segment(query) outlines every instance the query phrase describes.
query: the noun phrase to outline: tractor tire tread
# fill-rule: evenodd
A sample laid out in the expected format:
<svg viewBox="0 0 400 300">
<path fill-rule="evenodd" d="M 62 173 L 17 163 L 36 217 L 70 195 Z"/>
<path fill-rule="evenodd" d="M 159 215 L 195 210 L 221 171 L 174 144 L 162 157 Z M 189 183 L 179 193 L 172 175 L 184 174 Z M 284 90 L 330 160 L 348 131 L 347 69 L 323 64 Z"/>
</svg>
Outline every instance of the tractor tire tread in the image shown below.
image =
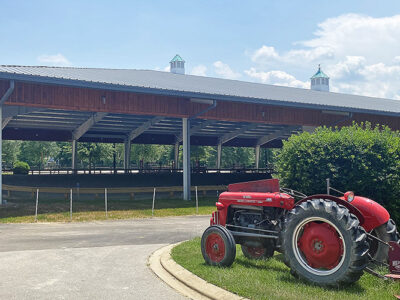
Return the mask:
<svg viewBox="0 0 400 300">
<path fill-rule="evenodd" d="M 367 237 L 365 231 L 359 224 L 357 217 L 350 213 L 347 208 L 332 201 L 323 199 L 314 199 L 303 202 L 292 209 L 287 215 L 284 228 L 282 234 L 282 248 L 285 259 L 291 269 L 291 273 L 304 280 L 309 281 L 315 284 L 323 286 L 340 286 L 347 285 L 356 281 L 362 276 L 364 270 L 368 263 L 367 255 L 369 247 L 367 241 Z M 295 262 L 297 262 L 290 246 L 293 232 L 292 223 L 295 223 L 302 219 L 315 215 L 316 213 L 322 216 L 326 215 L 328 219 L 346 232 L 352 244 L 348 246 L 346 251 L 349 251 L 348 256 L 347 266 L 343 265 L 337 272 L 327 276 L 320 276 L 309 273 Z M 340 272 L 339 276 L 335 274 Z M 344 267 L 346 269 L 340 270 Z"/>
</svg>

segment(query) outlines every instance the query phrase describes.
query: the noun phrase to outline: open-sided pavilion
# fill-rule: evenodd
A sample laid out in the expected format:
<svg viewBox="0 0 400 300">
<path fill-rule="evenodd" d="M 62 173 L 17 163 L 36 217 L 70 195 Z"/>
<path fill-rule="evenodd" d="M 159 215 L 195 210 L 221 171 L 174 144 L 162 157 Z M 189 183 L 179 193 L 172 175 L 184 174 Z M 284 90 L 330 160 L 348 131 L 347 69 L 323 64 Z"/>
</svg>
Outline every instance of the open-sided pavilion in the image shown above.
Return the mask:
<svg viewBox="0 0 400 300">
<path fill-rule="evenodd" d="M 80 141 L 125 143 L 125 168 L 128 168 L 131 143 L 175 144 L 175 162 L 177 166 L 179 145 L 183 143 L 183 175 L 184 199 L 190 199 L 190 145 L 205 145 L 216 146 L 218 150 L 217 168 L 220 168 L 222 146 L 255 147 L 256 167 L 259 167 L 260 147 L 279 147 L 282 140 L 295 132 L 310 130 L 322 125 L 333 126 L 368 121 L 374 124 L 385 124 L 396 130 L 400 129 L 400 101 L 261 84 L 239 81 L 145 70 L 10 66 L 0 66 L 0 114 L 2 129 L 0 139 L 0 155 L 2 139 L 53 141 L 70 141 L 73 147 L 71 168 L 76 170 L 76 143 Z"/>
</svg>

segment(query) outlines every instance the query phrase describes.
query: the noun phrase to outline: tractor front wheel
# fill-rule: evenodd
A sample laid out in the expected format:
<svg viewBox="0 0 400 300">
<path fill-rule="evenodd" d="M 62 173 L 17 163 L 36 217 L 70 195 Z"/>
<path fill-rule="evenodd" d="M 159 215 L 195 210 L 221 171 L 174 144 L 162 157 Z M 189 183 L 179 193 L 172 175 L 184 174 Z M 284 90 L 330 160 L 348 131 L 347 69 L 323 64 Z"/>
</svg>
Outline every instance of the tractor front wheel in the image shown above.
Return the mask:
<svg viewBox="0 0 400 300">
<path fill-rule="evenodd" d="M 202 236 L 201 243 L 201 249 L 203 257 L 206 263 L 210 265 L 226 267 L 231 266 L 235 258 L 236 254 L 236 244 L 234 238 L 230 232 L 224 227 L 220 225 L 213 225 L 206 229 Z"/>
<path fill-rule="evenodd" d="M 359 220 L 344 207 L 332 201 L 321 199 L 314 199 L 299 204 L 288 213 L 282 235 L 282 249 L 284 253 L 285 259 L 294 275 L 315 284 L 323 286 L 339 286 L 354 282 L 359 279 L 368 263 L 368 245 L 366 233 L 359 224 Z"/>
</svg>

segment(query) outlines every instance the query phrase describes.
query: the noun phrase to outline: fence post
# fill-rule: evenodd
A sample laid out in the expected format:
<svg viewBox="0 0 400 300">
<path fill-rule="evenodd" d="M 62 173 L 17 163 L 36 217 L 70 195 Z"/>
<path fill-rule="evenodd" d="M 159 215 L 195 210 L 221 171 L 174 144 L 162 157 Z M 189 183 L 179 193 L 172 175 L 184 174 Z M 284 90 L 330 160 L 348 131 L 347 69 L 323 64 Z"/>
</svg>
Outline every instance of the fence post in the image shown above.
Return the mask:
<svg viewBox="0 0 400 300">
<path fill-rule="evenodd" d="M 156 188 L 154 188 L 153 195 L 152 210 L 152 216 L 154 216 L 154 210 L 155 202 Z"/>
<path fill-rule="evenodd" d="M 328 178 L 326 179 L 327 187 L 327 195 L 330 195 L 330 179 Z"/>
<path fill-rule="evenodd" d="M 107 188 L 105 188 L 105 210 L 106 220 L 108 217 L 108 202 L 107 204 L 108 200 L 108 197 Z"/>
<path fill-rule="evenodd" d="M 38 208 L 38 201 L 39 193 L 39 189 L 37 189 L 36 192 L 36 197 L 35 212 L 35 222 L 37 222 Z"/>
<path fill-rule="evenodd" d="M 70 192 L 70 219 L 72 222 L 72 205 L 73 195 L 73 191 L 71 187 Z"/>
<path fill-rule="evenodd" d="M 198 213 L 198 188 L 199 187 L 195 186 L 195 190 L 196 202 L 196 216 Z"/>
</svg>

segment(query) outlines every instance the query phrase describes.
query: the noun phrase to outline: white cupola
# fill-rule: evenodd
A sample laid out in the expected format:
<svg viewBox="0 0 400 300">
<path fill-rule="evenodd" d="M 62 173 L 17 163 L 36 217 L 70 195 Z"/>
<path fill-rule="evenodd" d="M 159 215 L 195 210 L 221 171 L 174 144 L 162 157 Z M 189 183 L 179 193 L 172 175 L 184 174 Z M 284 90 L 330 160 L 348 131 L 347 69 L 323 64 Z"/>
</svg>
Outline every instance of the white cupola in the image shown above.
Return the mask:
<svg viewBox="0 0 400 300">
<path fill-rule="evenodd" d="M 170 61 L 170 72 L 177 74 L 185 74 L 185 62 L 181 57 L 180 55 L 176 54 L 174 58 Z"/>
<path fill-rule="evenodd" d="M 330 92 L 329 91 L 329 78 L 321 69 L 320 65 L 318 65 L 318 70 L 316 74 L 311 77 L 311 90 L 322 91 Z"/>
</svg>

